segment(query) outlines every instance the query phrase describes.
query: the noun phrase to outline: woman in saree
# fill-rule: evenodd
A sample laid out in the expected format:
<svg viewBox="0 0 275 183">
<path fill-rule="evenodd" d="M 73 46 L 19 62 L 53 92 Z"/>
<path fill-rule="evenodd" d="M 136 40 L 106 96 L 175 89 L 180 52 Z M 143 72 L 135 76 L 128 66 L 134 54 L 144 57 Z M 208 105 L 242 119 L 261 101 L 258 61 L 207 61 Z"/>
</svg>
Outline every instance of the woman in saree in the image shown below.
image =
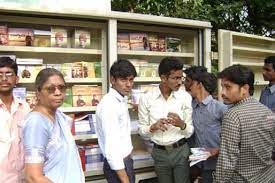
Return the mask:
<svg viewBox="0 0 275 183">
<path fill-rule="evenodd" d="M 73 137 L 70 130 L 71 120 L 70 118 L 60 111 L 58 109 L 62 104 L 65 97 L 66 87 L 65 81 L 63 75 L 57 70 L 52 68 L 48 68 L 40 71 L 36 79 L 35 84 L 36 94 L 39 101 L 33 111 L 29 113 L 24 122 L 23 131 L 23 138 L 25 158 L 25 173 L 27 182 L 32 183 L 83 183 L 85 182 L 78 151 Z"/>
</svg>

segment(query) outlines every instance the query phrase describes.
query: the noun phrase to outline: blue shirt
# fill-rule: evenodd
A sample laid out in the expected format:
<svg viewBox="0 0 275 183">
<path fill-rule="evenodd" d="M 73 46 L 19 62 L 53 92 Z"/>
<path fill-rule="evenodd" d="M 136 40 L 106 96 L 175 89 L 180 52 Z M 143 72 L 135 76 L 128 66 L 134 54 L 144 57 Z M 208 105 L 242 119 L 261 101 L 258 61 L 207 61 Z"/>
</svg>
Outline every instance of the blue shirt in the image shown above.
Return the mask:
<svg viewBox="0 0 275 183">
<path fill-rule="evenodd" d="M 193 99 L 192 103 L 193 111 L 192 116 L 194 127 L 195 132 L 194 134 L 195 142 L 195 146 L 197 147 L 214 148 L 219 148 L 220 146 L 220 137 L 223 115 L 227 109 L 227 106 L 225 105 L 221 102 L 216 100 L 210 95 L 209 96 L 205 98 L 202 102 L 203 103 L 198 103 L 197 100 Z M 203 168 L 206 170 L 214 170 L 216 165 L 217 159 L 217 157 L 212 157 L 207 160 L 203 162 Z"/>
<path fill-rule="evenodd" d="M 267 86 L 263 89 L 261 93 L 260 102 L 266 106 L 274 112 L 275 112 L 275 84 L 274 84 L 270 86 Z"/>
</svg>

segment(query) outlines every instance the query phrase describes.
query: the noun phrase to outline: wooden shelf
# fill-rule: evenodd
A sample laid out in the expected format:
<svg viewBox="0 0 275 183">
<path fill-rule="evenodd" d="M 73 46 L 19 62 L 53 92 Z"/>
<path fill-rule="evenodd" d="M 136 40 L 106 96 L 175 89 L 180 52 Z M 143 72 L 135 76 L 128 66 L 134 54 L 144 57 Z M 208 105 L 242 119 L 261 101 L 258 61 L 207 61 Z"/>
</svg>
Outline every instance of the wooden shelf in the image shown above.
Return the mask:
<svg viewBox="0 0 275 183">
<path fill-rule="evenodd" d="M 136 77 L 134 80 L 134 82 L 160 82 L 160 78 L 158 77 Z"/>
<path fill-rule="evenodd" d="M 148 56 L 165 57 L 172 57 L 170 56 L 177 57 L 192 58 L 194 57 L 194 53 L 189 53 L 173 52 L 163 52 L 147 51 L 141 51 L 125 50 L 118 50 L 118 54 L 123 55 L 131 55 Z"/>
<path fill-rule="evenodd" d="M 258 62 L 260 63 L 256 62 L 252 63 L 254 62 L 233 62 L 232 65 L 234 64 L 238 64 L 246 66 L 256 67 L 260 67 L 264 66 L 264 65 L 263 61 L 262 63 Z"/>
<path fill-rule="evenodd" d="M 252 48 L 240 46 L 233 46 L 233 50 L 248 52 L 258 53 L 269 54 L 275 54 L 275 50 L 267 49 L 256 48 Z"/>
<path fill-rule="evenodd" d="M 102 50 L 92 49 L 88 49 L 70 48 L 65 48 L 47 47 L 36 47 L 18 46 L 0 46 L 0 51 L 13 52 L 30 52 L 35 53 L 33 52 L 40 53 L 57 53 L 74 54 L 85 54 L 96 55 L 100 55 L 102 54 Z"/>
<path fill-rule="evenodd" d="M 86 106 L 84 107 L 61 107 L 59 108 L 62 112 L 67 113 L 83 112 L 89 112 L 96 111 L 96 106 Z"/>
<path fill-rule="evenodd" d="M 74 83 L 78 84 L 85 83 L 102 83 L 102 78 L 74 78 L 70 79 L 66 79 L 66 83 L 70 83 L 74 84 Z M 20 79 L 19 82 L 19 84 L 31 84 L 35 82 L 35 80 L 34 79 L 30 79 L 24 78 L 25 79 Z"/>
</svg>

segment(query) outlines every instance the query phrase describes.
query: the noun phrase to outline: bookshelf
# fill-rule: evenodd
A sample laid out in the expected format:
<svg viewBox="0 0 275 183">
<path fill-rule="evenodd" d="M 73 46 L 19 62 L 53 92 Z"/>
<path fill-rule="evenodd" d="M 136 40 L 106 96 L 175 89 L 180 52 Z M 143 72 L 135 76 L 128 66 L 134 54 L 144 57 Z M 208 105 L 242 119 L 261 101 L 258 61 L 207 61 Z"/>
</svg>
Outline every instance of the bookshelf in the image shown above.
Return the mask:
<svg viewBox="0 0 275 183">
<path fill-rule="evenodd" d="M 262 75 L 262 68 L 264 64 L 264 59 L 268 56 L 275 54 L 275 39 L 266 37 L 253 35 L 230 31 L 224 30 L 219 30 L 218 35 L 219 57 L 219 71 L 221 71 L 225 68 L 231 65 L 236 64 L 240 64 L 248 67 L 252 69 L 255 75 L 255 82 L 254 87 L 255 85 L 254 97 L 259 99 L 261 91 L 264 86 L 268 84 L 268 82 L 264 81 Z"/>
<path fill-rule="evenodd" d="M 134 59 L 142 59 L 147 60 L 151 63 L 158 64 L 162 58 L 172 56 L 176 57 L 182 61 L 185 65 L 204 65 L 210 70 L 211 66 L 210 62 L 211 36 L 211 24 L 207 22 L 156 16 L 117 12 L 81 12 L 65 10 L 56 12 L 47 9 L 43 10 L 38 10 L 31 7 L 22 9 L 22 8 L 13 9 L 0 7 L 0 24 L 17 27 L 25 27 L 37 29 L 45 29 L 50 30 L 50 26 L 63 27 L 72 31 L 76 28 L 86 29 L 91 30 L 91 37 L 96 37 L 96 39 L 91 39 L 91 47 L 87 49 L 66 47 L 67 48 L 12 46 L 0 46 L 0 54 L 4 54 L 15 55 L 20 58 L 42 58 L 44 63 L 53 64 L 66 63 L 83 60 L 88 61 L 101 61 L 101 78 L 74 78 L 66 79 L 66 83 L 70 86 L 77 85 L 98 85 L 102 86 L 102 93 L 106 94 L 110 85 L 108 71 L 113 62 L 119 58 Z M 181 52 L 171 52 L 124 50 L 117 50 L 117 37 L 119 32 L 151 33 L 168 36 L 177 36 L 181 37 Z M 143 160 L 145 161 L 135 161 L 134 166 L 136 172 L 137 182 L 144 179 L 151 178 L 156 176 L 153 169 L 153 161 Z M 106 182 L 103 176 L 102 167 L 85 172 L 86 182 L 96 183 L 97 182 Z M 81 113 L 95 113 L 96 107 L 61 107 L 60 110 L 68 114 Z M 150 77 L 141 76 L 134 79 L 137 85 L 147 85 L 153 83 L 158 83 L 160 80 L 158 76 Z M 77 143 L 83 144 L 97 141 L 97 137 L 94 133 L 93 135 L 78 135 L 74 137 Z M 140 149 L 144 148 L 143 139 L 138 135 L 137 131 L 133 131 L 132 134 L 134 149 Z M 20 82 L 19 86 L 25 86 L 32 89 L 34 80 L 24 78 Z M 132 106 L 129 104 L 129 111 L 132 111 Z"/>
</svg>

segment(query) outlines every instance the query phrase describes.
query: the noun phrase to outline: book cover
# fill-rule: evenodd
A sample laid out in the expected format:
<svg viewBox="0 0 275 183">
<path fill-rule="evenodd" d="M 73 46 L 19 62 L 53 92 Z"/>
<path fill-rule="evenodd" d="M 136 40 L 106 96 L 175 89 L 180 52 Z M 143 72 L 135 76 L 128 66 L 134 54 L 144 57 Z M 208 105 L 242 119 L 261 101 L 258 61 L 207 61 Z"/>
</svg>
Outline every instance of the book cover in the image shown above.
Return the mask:
<svg viewBox="0 0 275 183">
<path fill-rule="evenodd" d="M 169 52 L 181 52 L 181 39 L 176 37 L 166 37 L 166 51 Z"/>
<path fill-rule="evenodd" d="M 158 42 L 159 48 L 158 46 L 158 51 L 163 52 L 167 51 L 166 50 L 166 41 L 165 36 L 159 36 L 158 38 Z"/>
<path fill-rule="evenodd" d="M 51 47 L 59 47 L 66 48 L 67 46 L 67 30 L 65 28 L 51 27 Z"/>
<path fill-rule="evenodd" d="M 97 78 L 101 78 L 101 62 L 94 62 L 95 76 Z"/>
<path fill-rule="evenodd" d="M 83 63 L 81 62 L 74 62 L 73 64 L 72 62 L 71 72 L 72 76 L 71 74 L 71 78 L 83 78 L 84 74 L 83 73 Z"/>
<path fill-rule="evenodd" d="M 8 29 L 6 25 L 0 25 L 0 45 L 8 45 Z"/>
<path fill-rule="evenodd" d="M 24 87 L 17 87 L 13 89 L 13 96 L 17 98 L 22 101 L 24 101 L 26 97 L 26 88 Z"/>
<path fill-rule="evenodd" d="M 72 63 L 65 63 L 61 64 L 61 72 L 63 75 L 65 80 L 71 79 L 72 77 Z"/>
<path fill-rule="evenodd" d="M 130 46 L 129 42 L 130 44 L 129 38 L 129 34 L 127 33 L 118 33 L 117 38 L 117 46 L 118 50 L 130 50 Z"/>
<path fill-rule="evenodd" d="M 94 62 L 82 62 L 83 72 L 83 78 L 95 78 L 95 71 Z"/>
<path fill-rule="evenodd" d="M 154 34 L 149 34 L 148 37 L 149 50 L 152 51 L 159 51 L 159 46 L 158 35 Z"/>
<path fill-rule="evenodd" d="M 43 30 L 34 30 L 34 44 L 32 45 L 39 47 L 50 47 L 51 43 L 50 45 L 51 37 L 51 31 Z"/>
<path fill-rule="evenodd" d="M 130 49 L 133 50 L 149 50 L 149 47 L 147 38 L 147 34 L 143 33 L 130 33 L 129 37 L 130 43 Z"/>
<path fill-rule="evenodd" d="M 42 69 L 42 65 L 18 65 L 18 75 L 20 80 L 33 81 L 35 81 L 36 77 L 38 74 Z"/>
<path fill-rule="evenodd" d="M 99 102 L 102 97 L 102 88 L 101 86 L 87 85 L 74 85 L 73 87 L 72 85 L 73 101 L 73 105 L 74 107 L 91 106 L 96 106 Z"/>
<path fill-rule="evenodd" d="M 67 88 L 65 95 L 65 98 L 63 103 L 61 107 L 72 107 L 73 105 L 72 106 L 73 101 L 72 88 Z"/>
<path fill-rule="evenodd" d="M 33 46 L 34 34 L 33 29 L 25 28 L 8 28 L 8 45 L 13 46 Z"/>
<path fill-rule="evenodd" d="M 90 48 L 91 46 L 91 35 L 90 31 L 86 30 L 78 29 L 76 29 L 74 33 L 73 40 L 73 46 L 76 48 Z"/>
<path fill-rule="evenodd" d="M 27 91 L 26 96 L 26 101 L 29 105 L 32 110 L 36 105 L 38 101 L 37 96 L 36 98 L 36 93 L 33 91 Z"/>
</svg>

